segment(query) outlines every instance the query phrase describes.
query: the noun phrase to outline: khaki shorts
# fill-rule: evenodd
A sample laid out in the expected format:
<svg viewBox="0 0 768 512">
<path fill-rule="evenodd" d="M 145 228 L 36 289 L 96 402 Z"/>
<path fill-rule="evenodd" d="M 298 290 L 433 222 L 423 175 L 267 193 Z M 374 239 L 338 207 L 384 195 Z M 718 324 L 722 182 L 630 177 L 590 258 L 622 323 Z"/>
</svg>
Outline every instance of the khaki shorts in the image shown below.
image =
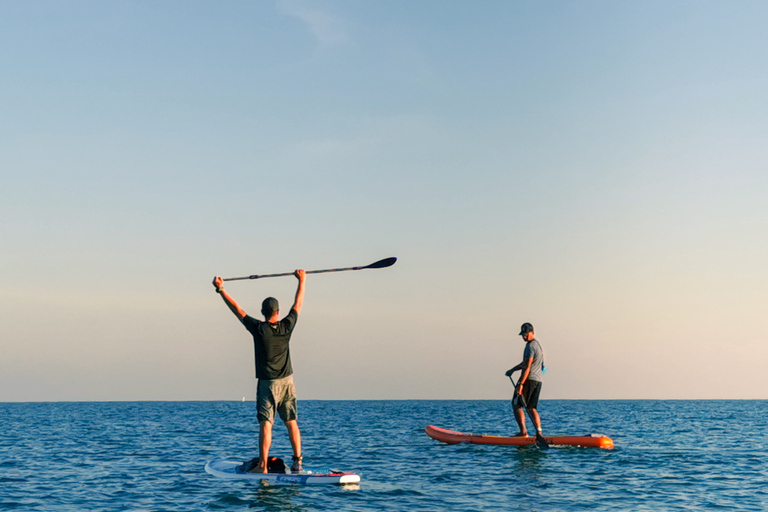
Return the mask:
<svg viewBox="0 0 768 512">
<path fill-rule="evenodd" d="M 297 419 L 297 407 L 293 377 L 289 376 L 284 378 L 272 380 L 259 379 L 257 383 L 257 418 L 260 423 L 264 421 L 274 422 L 275 412 L 276 409 L 281 419 L 285 422 L 292 421 Z"/>
</svg>

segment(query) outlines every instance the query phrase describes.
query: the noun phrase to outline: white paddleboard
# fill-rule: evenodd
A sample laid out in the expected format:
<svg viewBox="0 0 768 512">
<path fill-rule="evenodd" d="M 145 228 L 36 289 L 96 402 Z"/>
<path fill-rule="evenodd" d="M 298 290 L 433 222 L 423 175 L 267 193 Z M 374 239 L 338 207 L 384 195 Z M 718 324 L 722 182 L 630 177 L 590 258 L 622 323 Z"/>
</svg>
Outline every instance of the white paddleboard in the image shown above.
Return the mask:
<svg viewBox="0 0 768 512">
<path fill-rule="evenodd" d="M 298 473 L 239 473 L 235 469 L 243 463 L 230 461 L 220 459 L 208 462 L 205 467 L 206 472 L 217 477 L 227 479 L 243 479 L 268 482 L 278 484 L 316 485 L 320 484 L 352 484 L 359 483 L 361 479 L 358 474 L 349 472 L 333 471 L 314 472 L 305 470 Z"/>
</svg>

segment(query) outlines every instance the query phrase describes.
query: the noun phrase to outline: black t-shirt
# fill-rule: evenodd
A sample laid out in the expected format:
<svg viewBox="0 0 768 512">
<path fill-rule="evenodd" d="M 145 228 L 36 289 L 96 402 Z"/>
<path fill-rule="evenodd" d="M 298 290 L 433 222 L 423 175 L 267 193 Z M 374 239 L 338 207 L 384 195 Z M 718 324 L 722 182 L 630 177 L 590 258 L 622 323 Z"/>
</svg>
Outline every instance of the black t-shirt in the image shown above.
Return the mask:
<svg viewBox="0 0 768 512">
<path fill-rule="evenodd" d="M 243 319 L 243 323 L 247 330 L 253 335 L 256 376 L 259 379 L 275 380 L 289 376 L 293 373 L 290 357 L 289 341 L 298 316 L 293 307 L 290 312 L 285 318 L 274 324 L 258 320 L 247 315 Z"/>
</svg>

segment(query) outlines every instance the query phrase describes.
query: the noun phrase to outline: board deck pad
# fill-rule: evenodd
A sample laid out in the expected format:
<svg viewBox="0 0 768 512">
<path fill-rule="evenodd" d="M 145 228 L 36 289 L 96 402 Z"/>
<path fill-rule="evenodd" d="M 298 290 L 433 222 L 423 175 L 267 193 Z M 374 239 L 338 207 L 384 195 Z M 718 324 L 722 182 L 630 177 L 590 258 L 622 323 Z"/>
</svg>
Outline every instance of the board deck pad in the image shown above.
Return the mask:
<svg viewBox="0 0 768 512">
<path fill-rule="evenodd" d="M 243 462 L 239 462 L 217 459 L 206 463 L 205 472 L 217 477 L 227 479 L 241 479 L 259 481 L 265 481 L 270 483 L 281 484 L 309 485 L 328 484 L 342 485 L 359 483 L 361 479 L 357 473 L 331 470 L 316 471 L 306 470 L 296 473 L 241 473 L 236 470 Z"/>
<path fill-rule="evenodd" d="M 428 436 L 439 441 L 450 444 L 468 443 L 473 444 L 507 445 L 518 446 L 536 445 L 536 437 L 510 437 L 490 435 L 482 435 L 453 431 L 429 425 L 424 429 Z M 543 436 L 550 445 L 593 447 L 610 449 L 614 447 L 613 440 L 609 437 L 597 434 L 592 434 L 585 436 Z"/>
</svg>

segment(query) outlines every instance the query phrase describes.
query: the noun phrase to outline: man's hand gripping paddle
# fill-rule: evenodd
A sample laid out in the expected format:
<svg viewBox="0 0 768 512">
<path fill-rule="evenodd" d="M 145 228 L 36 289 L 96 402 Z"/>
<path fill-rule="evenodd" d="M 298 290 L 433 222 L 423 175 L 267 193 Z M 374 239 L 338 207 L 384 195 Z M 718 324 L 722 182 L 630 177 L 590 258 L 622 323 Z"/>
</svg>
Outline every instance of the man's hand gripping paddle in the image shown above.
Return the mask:
<svg viewBox="0 0 768 512">
<path fill-rule="evenodd" d="M 549 444 L 541 433 L 537 431 L 535 441 L 538 448 L 544 450 L 549 448 Z M 514 397 L 513 400 L 513 405 L 515 400 L 519 400 L 519 402 L 527 411 L 528 409 L 524 396 L 516 393 Z M 513 385 L 516 392 L 517 388 L 517 384 L 514 380 L 511 374 L 508 375 Z"/>
</svg>

